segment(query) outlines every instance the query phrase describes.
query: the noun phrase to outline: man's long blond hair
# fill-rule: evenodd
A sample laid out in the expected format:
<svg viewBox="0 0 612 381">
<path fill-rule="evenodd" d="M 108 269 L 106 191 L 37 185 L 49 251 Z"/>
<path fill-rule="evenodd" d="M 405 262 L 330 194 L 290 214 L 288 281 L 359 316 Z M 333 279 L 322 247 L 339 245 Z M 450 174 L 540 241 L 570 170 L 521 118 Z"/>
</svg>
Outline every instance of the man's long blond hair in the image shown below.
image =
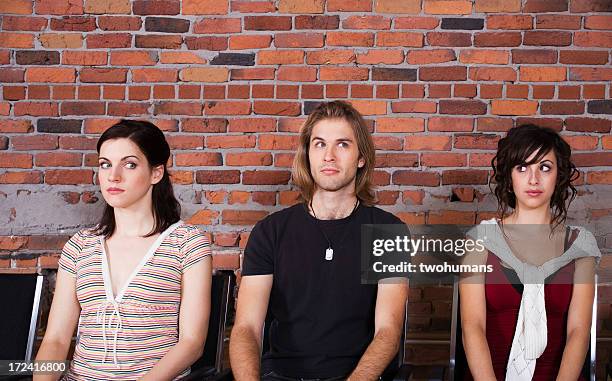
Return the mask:
<svg viewBox="0 0 612 381">
<path fill-rule="evenodd" d="M 364 166 L 357 169 L 355 184 L 355 195 L 364 205 L 371 205 L 375 203 L 375 196 L 372 181 L 372 175 L 375 164 L 375 150 L 372 138 L 365 121 L 359 112 L 351 105 L 342 101 L 323 102 L 311 113 L 301 128 L 299 146 L 293 163 L 292 176 L 292 181 L 299 189 L 303 201 L 310 203 L 313 197 L 316 185 L 312 176 L 309 160 L 309 147 L 313 128 L 320 121 L 328 119 L 342 119 L 347 121 L 351 126 L 357 141 L 357 145 L 360 157 L 364 160 Z"/>
</svg>

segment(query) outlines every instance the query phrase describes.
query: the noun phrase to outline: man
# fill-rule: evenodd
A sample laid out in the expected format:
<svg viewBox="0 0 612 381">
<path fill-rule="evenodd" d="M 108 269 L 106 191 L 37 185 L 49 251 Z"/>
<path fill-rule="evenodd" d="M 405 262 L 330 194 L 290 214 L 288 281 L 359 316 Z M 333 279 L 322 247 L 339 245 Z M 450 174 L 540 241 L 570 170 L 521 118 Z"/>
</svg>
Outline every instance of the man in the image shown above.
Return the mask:
<svg viewBox="0 0 612 381">
<path fill-rule="evenodd" d="M 300 190 L 304 202 L 273 214 L 256 224 L 246 246 L 235 322 L 230 341 L 230 359 L 234 377 L 238 380 L 348 379 L 353 380 L 377 380 L 397 352 L 403 327 L 404 309 L 408 291 L 407 282 L 361 284 L 360 257 L 360 224 L 402 224 L 395 216 L 371 205 L 374 201 L 371 179 L 375 160 L 375 151 L 371 136 L 361 115 L 347 103 L 336 101 L 322 104 L 308 117 L 300 133 L 300 144 L 294 161 L 293 181 Z M 270 345 L 261 357 L 262 329 L 268 311 L 272 319 L 268 327 Z"/>
</svg>

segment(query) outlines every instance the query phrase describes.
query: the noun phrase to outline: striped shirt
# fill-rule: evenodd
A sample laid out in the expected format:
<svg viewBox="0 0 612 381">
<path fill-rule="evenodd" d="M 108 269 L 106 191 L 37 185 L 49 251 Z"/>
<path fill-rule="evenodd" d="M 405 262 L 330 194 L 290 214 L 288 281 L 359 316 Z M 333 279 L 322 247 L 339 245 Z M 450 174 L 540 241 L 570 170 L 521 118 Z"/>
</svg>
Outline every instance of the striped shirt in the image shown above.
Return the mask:
<svg viewBox="0 0 612 381">
<path fill-rule="evenodd" d="M 181 293 L 181 279 L 184 271 L 211 254 L 209 241 L 198 228 L 179 221 L 161 233 L 116 296 L 112 292 L 107 256 L 104 247 L 104 237 L 94 235 L 87 230 L 78 231 L 64 246 L 58 267 L 75 277 L 77 298 L 81 308 L 78 339 L 73 359 L 64 379 L 69 380 L 134 380 L 144 376 L 178 341 L 178 322 Z M 189 373 L 187 368 L 180 376 Z"/>
</svg>

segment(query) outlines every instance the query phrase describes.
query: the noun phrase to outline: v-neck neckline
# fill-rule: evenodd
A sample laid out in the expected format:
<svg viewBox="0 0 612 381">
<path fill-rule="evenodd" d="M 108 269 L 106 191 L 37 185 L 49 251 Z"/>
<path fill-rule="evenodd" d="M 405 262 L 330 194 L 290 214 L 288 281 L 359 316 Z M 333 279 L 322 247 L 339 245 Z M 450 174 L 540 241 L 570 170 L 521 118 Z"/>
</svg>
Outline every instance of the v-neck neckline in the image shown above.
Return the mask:
<svg viewBox="0 0 612 381">
<path fill-rule="evenodd" d="M 149 248 L 147 252 L 140 261 L 129 276 L 126 281 L 116 295 L 114 295 L 113 288 L 112 279 L 110 275 L 110 267 L 105 246 L 105 240 L 104 236 L 100 236 L 100 242 L 102 254 L 102 270 L 103 282 L 107 301 L 120 303 L 127 289 L 134 279 L 145 265 L 155 253 L 167 236 L 179 226 L 183 224 L 183 221 L 179 221 L 170 226 L 160 234 Z"/>
</svg>

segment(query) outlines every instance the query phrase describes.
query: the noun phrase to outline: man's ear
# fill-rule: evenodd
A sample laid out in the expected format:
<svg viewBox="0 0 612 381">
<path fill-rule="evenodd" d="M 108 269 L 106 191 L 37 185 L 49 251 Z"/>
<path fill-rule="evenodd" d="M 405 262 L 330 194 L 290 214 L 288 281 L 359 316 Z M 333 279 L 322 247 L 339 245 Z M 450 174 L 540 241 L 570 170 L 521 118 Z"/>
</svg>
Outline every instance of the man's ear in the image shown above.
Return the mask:
<svg viewBox="0 0 612 381">
<path fill-rule="evenodd" d="M 163 177 L 164 173 L 165 170 L 163 164 L 152 168 L 152 173 L 151 184 L 153 185 L 159 183 Z"/>
<path fill-rule="evenodd" d="M 358 163 L 358 168 L 362 168 L 365 164 L 365 159 L 362 157 L 360 157 Z"/>
</svg>

